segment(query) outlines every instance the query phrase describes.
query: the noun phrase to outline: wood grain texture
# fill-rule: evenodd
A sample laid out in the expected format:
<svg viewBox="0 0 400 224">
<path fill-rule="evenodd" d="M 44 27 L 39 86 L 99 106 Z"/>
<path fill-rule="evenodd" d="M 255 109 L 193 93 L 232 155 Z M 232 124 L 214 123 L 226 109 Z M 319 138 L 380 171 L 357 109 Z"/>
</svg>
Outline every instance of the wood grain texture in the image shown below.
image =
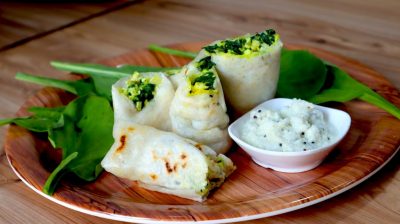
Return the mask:
<svg viewBox="0 0 400 224">
<path fill-rule="evenodd" d="M 217 220 L 242 217 L 277 211 L 317 200 L 341 190 L 360 180 L 384 164 L 395 152 L 400 144 L 400 120 L 375 107 L 361 101 L 354 101 L 343 104 L 330 105 L 347 111 L 352 116 L 352 125 L 349 133 L 330 156 L 316 169 L 306 172 L 294 174 L 282 173 L 263 168 L 252 162 L 248 155 L 238 148 L 234 148 L 227 154 L 239 168 L 228 179 L 221 188 L 214 192 L 205 203 L 199 203 L 165 194 L 150 191 L 140 188 L 135 182 L 115 177 L 105 171 L 95 182 L 89 183 L 78 182 L 72 178 L 64 180 L 53 197 L 59 200 L 87 210 L 110 215 L 111 220 L 116 215 L 166 221 L 192 221 Z M 49 146 L 45 137 L 32 134 L 19 127 L 11 126 L 6 136 L 5 151 L 10 162 L 18 173 L 34 188 L 41 190 L 43 185 L 59 157 Z M 378 73 L 355 61 L 314 48 L 293 45 L 286 45 L 292 49 L 308 49 L 320 57 L 341 67 L 358 80 L 372 87 L 386 98 L 400 107 L 400 93 L 384 78 Z M 141 49 L 103 62 L 112 65 L 128 63 L 143 65 L 179 66 L 186 64 L 188 60 L 158 53 L 154 54 Z M 71 95 L 55 89 L 45 88 L 27 101 L 17 114 L 26 116 L 26 108 L 30 106 L 59 106 L 71 99 Z M 197 50 L 205 43 L 175 45 L 180 49 Z"/>
<path fill-rule="evenodd" d="M 53 69 L 47 64 L 51 60 L 60 60 L 80 62 L 90 62 L 123 54 L 133 49 L 144 48 L 150 43 L 165 44 L 204 40 L 212 40 L 250 32 L 256 32 L 271 26 L 277 29 L 285 42 L 304 44 L 348 56 L 370 66 L 386 77 L 395 87 L 400 88 L 400 79 L 398 62 L 400 58 L 399 42 L 400 38 L 400 16 L 399 12 L 400 0 L 362 0 L 348 1 L 342 0 L 328 1 L 303 0 L 299 1 L 285 0 L 208 0 L 200 1 L 178 0 L 151 0 L 92 19 L 38 38 L 0 53 L 0 117 L 12 117 L 29 96 L 35 93 L 42 87 L 14 80 L 14 75 L 18 71 L 60 78 L 69 78 L 66 74 Z M 399 153 L 383 170 L 355 188 L 334 198 L 314 206 L 290 213 L 247 223 L 299 223 L 303 224 L 328 223 L 400 223 L 400 196 L 397 192 L 400 188 Z M 5 158 L 3 148 L 0 148 L 0 223 L 117 223 L 78 213 L 57 205 L 35 194 L 21 183 L 11 170 Z M 42 12 L 50 18 L 43 21 L 42 27 L 63 15 L 56 15 L 49 12 Z M 21 8 L 28 18 L 40 18 L 40 15 L 27 15 L 34 13 L 26 8 Z M 0 135 L 4 136 L 6 128 L 0 128 Z M 80 6 L 70 5 L 64 8 L 75 9 Z M 4 142 L 4 138 L 0 138 L 1 146 Z M 59 14 L 71 13 L 63 11 Z"/>
<path fill-rule="evenodd" d="M 123 0 L 95 3 L 77 4 L 65 3 L 41 4 L 25 2 L 5 1 L 0 2 L 0 50 L 4 50 L 18 45 L 38 37 L 55 31 L 62 28 L 70 26 L 77 22 L 84 21 L 125 5 L 129 1 Z"/>
<path fill-rule="evenodd" d="M 168 44 L 191 41 L 212 40 L 242 34 L 248 32 L 256 32 L 271 26 L 278 30 L 285 42 L 305 44 L 338 53 L 346 55 L 372 67 L 389 79 L 396 87 L 400 89 L 400 70 L 397 64 L 400 57 L 400 17 L 395 9 L 400 8 L 400 2 L 388 0 L 384 5 L 373 0 L 363 1 L 350 1 L 339 0 L 334 3 L 321 3 L 311 1 L 295 2 L 288 0 L 281 1 L 273 0 L 265 1 L 253 0 L 249 2 L 233 1 L 211 1 L 155 0 L 136 4 L 124 9 L 76 25 L 4 52 L 0 56 L 0 95 L 8 95 L 15 96 L 16 100 L 9 97 L 0 98 L 0 105 L 5 105 L 4 110 L 0 111 L 0 116 L 12 116 L 27 95 L 31 94 L 40 87 L 16 81 L 12 78 L 17 71 L 62 77 L 61 73 L 53 70 L 47 63 L 52 60 L 67 60 L 81 62 L 88 62 L 121 54 L 126 52 L 130 49 L 146 47 L 149 43 Z"/>
</svg>

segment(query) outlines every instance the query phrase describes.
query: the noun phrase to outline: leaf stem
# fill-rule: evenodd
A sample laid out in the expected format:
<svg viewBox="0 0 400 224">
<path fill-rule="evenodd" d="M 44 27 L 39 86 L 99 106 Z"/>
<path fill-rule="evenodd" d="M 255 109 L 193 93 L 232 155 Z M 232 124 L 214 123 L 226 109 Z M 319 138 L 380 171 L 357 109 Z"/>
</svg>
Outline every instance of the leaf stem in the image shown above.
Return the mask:
<svg viewBox="0 0 400 224">
<path fill-rule="evenodd" d="M 172 55 L 189 58 L 193 59 L 194 58 L 197 56 L 197 53 L 193 52 L 178 50 L 170 48 L 163 47 L 155 44 L 150 44 L 148 47 L 149 50 L 153 51 L 160 52 Z"/>
<path fill-rule="evenodd" d="M 41 85 L 59 88 L 65 90 L 74 94 L 77 94 L 77 91 L 74 86 L 72 86 L 70 81 L 62 80 L 39 76 L 36 76 L 24 73 L 18 72 L 15 77 L 18 80 L 24 81 Z"/>
<path fill-rule="evenodd" d="M 13 123 L 13 121 L 16 119 L 14 118 L 8 118 L 4 119 L 0 119 L 0 126 L 1 126 Z"/>
<path fill-rule="evenodd" d="M 68 63 L 65 62 L 54 61 L 50 62 L 50 65 L 59 70 L 62 70 L 75 73 L 93 76 L 112 77 L 120 78 L 125 77 L 131 75 L 131 74 L 124 72 L 119 71 L 117 68 L 107 66 L 91 64 Z"/>
<path fill-rule="evenodd" d="M 181 67 L 157 67 L 141 66 L 133 65 L 125 64 L 127 65 L 122 65 L 117 67 L 117 69 L 128 73 L 132 74 L 135 72 L 166 72 L 168 76 L 177 72 L 180 71 Z"/>
<path fill-rule="evenodd" d="M 394 105 L 378 94 L 376 93 L 371 90 L 361 95 L 359 98 L 360 99 L 376 106 L 386 111 L 394 116 L 399 119 L 400 119 L 400 109 L 398 108 Z"/>
<path fill-rule="evenodd" d="M 45 183 L 45 184 L 43 187 L 43 192 L 46 194 L 51 195 L 54 193 L 56 186 L 61 178 L 63 175 L 63 173 L 60 173 L 70 162 L 78 156 L 78 152 L 74 152 L 68 156 L 63 160 L 61 162 L 56 168 L 50 175 Z"/>
<path fill-rule="evenodd" d="M 116 78 L 118 79 L 132 75 L 135 72 L 160 72 L 175 71 L 181 68 L 176 67 L 155 67 L 151 66 L 129 65 L 124 65 L 117 67 L 101 65 L 102 64 L 91 64 L 73 63 L 54 61 L 50 63 L 54 68 L 61 70 L 81 74 L 92 76 L 109 78 L 110 77 Z"/>
</svg>

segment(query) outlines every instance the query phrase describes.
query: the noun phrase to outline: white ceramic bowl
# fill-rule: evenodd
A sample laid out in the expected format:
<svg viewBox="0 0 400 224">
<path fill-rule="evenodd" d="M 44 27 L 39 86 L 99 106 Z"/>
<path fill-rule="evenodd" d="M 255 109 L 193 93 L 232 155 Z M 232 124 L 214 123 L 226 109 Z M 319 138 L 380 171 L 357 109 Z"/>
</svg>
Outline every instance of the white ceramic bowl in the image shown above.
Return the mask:
<svg viewBox="0 0 400 224">
<path fill-rule="evenodd" d="M 254 162 L 264 167 L 273 169 L 273 170 L 292 173 L 310 170 L 318 166 L 324 159 L 344 137 L 350 128 L 351 120 L 349 114 L 343 111 L 316 105 L 316 108 L 323 112 L 325 120 L 336 129 L 336 137 L 332 141 L 332 143 L 323 147 L 312 150 L 292 152 L 285 152 L 271 151 L 253 146 L 241 139 L 241 131 L 244 125 L 250 118 L 250 112 L 247 113 L 230 125 L 228 129 L 229 134 L 234 141 L 245 151 L 250 155 Z M 293 100 L 282 98 L 277 98 L 265 102 L 259 105 L 255 108 L 253 110 L 263 109 L 278 110 L 290 104 Z"/>
</svg>

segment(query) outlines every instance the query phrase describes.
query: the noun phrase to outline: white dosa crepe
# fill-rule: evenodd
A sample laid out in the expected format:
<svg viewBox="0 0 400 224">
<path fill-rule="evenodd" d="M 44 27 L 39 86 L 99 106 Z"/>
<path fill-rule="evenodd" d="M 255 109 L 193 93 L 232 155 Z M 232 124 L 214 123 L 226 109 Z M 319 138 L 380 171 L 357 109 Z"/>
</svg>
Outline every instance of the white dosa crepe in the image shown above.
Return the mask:
<svg viewBox="0 0 400 224">
<path fill-rule="evenodd" d="M 210 147 L 218 153 L 224 153 L 228 151 L 232 143 L 227 131 L 227 127 L 229 122 L 229 118 L 226 112 L 227 111 L 223 92 L 221 84 L 217 74 L 214 68 L 210 70 L 215 74 L 216 78 L 214 84 L 215 92 L 211 95 L 207 93 L 193 95 L 189 94 L 191 88 L 191 84 L 189 80 L 190 75 L 197 74 L 200 72 L 196 66 L 196 59 L 182 69 L 180 76 L 185 78 L 181 79 L 170 107 L 170 116 L 172 124 L 172 129 L 175 133 Z"/>
<path fill-rule="evenodd" d="M 221 185 L 227 176 L 231 174 L 235 168 L 231 160 L 222 154 L 218 155 L 210 148 L 179 136 L 175 133 L 162 131 L 151 127 L 137 124 L 130 122 L 123 122 L 114 124 L 113 136 L 115 141 L 111 148 L 101 163 L 105 170 L 119 177 L 137 181 L 144 188 L 198 201 L 203 201 L 207 196 L 210 190 Z"/>
<path fill-rule="evenodd" d="M 112 87 L 112 96 L 115 122 L 124 121 L 129 121 L 141 124 L 147 125 L 167 131 L 171 130 L 171 122 L 169 116 L 169 111 L 170 105 L 175 93 L 175 90 L 171 82 L 164 73 L 158 72 L 153 73 L 140 73 L 140 77 L 159 77 L 160 82 L 157 86 L 155 90 L 154 98 L 148 102 L 146 106 L 141 111 L 137 111 L 132 101 L 119 90 L 127 86 L 126 82 L 130 77 L 123 78 L 116 82 Z"/>
<path fill-rule="evenodd" d="M 240 55 L 236 55 L 221 53 L 214 53 L 210 54 L 213 62 L 216 64 L 216 68 L 220 77 L 228 105 L 232 108 L 237 115 L 243 114 L 263 102 L 274 97 L 279 77 L 280 59 L 282 43 L 279 39 L 277 42 L 270 46 L 268 51 L 251 57 L 247 57 Z M 200 51 L 198 58 L 209 54 L 204 49 Z M 209 45 L 213 45 L 221 41 L 217 41 Z"/>
</svg>

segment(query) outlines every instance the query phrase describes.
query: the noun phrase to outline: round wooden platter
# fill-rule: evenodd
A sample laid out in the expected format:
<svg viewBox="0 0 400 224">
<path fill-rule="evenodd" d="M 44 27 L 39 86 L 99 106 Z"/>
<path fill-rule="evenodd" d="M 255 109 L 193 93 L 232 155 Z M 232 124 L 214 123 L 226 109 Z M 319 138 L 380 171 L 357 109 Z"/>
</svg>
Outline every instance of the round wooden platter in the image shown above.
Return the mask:
<svg viewBox="0 0 400 224">
<path fill-rule="evenodd" d="M 351 129 L 345 138 L 320 166 L 313 170 L 307 172 L 291 174 L 278 172 L 260 167 L 253 162 L 246 153 L 235 145 L 227 155 L 236 163 L 237 169 L 220 188 L 213 192 L 205 202 L 199 203 L 165 194 L 154 192 L 140 188 L 135 182 L 118 178 L 104 171 L 96 181 L 89 183 L 82 182 L 72 178 L 66 178 L 60 185 L 52 197 L 45 195 L 41 191 L 45 181 L 60 159 L 60 152 L 51 148 L 45 135 L 34 134 L 16 126 L 10 126 L 6 137 L 5 148 L 9 162 L 18 176 L 32 189 L 51 200 L 68 207 L 88 214 L 116 220 L 145 223 L 186 222 L 223 223 L 261 218 L 291 211 L 311 205 L 327 199 L 347 190 L 368 178 L 386 164 L 398 150 L 400 142 L 400 120 L 373 106 L 360 101 L 353 101 L 342 104 L 328 104 L 330 106 L 347 111 L 352 117 Z M 355 61 L 322 50 L 301 46 L 289 45 L 289 49 L 307 49 L 324 59 L 337 65 L 350 73 L 353 77 L 369 86 L 394 104 L 400 107 L 400 93 L 382 75 Z M 146 50 L 138 50 L 107 60 L 101 62 L 108 65 L 129 64 L 159 66 L 180 66 L 186 64 L 189 60 L 160 53 L 153 53 Z M 57 106 L 67 103 L 73 96 L 57 89 L 44 88 L 26 102 L 16 115 L 27 115 L 26 108 L 33 106 Z M 179 49 L 196 51 L 206 43 L 190 43 L 171 46 Z"/>
</svg>

